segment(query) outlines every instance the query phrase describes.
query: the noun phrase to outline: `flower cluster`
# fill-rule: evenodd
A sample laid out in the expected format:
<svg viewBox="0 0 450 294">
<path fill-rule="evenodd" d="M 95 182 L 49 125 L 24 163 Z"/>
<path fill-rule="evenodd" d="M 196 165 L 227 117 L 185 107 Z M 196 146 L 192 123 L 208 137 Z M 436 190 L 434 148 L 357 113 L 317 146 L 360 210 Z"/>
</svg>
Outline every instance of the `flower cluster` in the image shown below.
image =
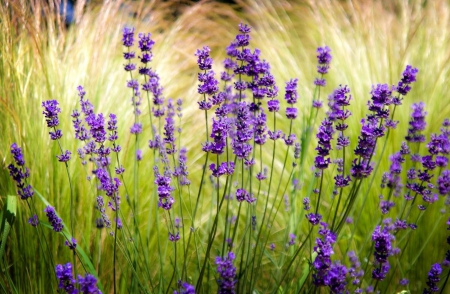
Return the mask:
<svg viewBox="0 0 450 294">
<path fill-rule="evenodd" d="M 156 176 L 155 184 L 157 184 L 157 191 L 159 198 L 159 206 L 166 210 L 170 210 L 174 202 L 174 198 L 172 197 L 171 193 L 173 189 L 170 185 L 171 181 L 171 177 L 168 175 L 160 175 L 156 167 L 155 168 L 155 178 Z"/>
<path fill-rule="evenodd" d="M 53 207 L 52 206 L 48 206 L 44 209 L 44 213 L 45 212 L 49 222 L 52 226 L 54 231 L 56 232 L 60 232 L 63 230 L 63 226 L 61 218 L 58 217 Z"/>
<path fill-rule="evenodd" d="M 316 245 L 314 248 L 314 252 L 316 252 L 317 256 L 314 261 L 313 265 L 315 272 L 313 275 L 313 283 L 316 287 L 325 286 L 331 286 L 335 283 L 344 283 L 345 287 L 345 276 L 347 271 L 343 269 L 338 265 L 334 264 L 333 271 L 329 277 L 331 266 L 332 268 L 331 256 L 334 252 L 333 249 L 333 245 L 336 241 L 336 234 L 329 230 L 327 224 L 321 221 L 321 226 L 319 230 L 321 237 L 316 239 Z M 342 280 L 342 273 L 344 278 Z M 342 286 L 335 286 L 340 288 Z"/>
<path fill-rule="evenodd" d="M 186 282 L 182 282 L 184 283 L 179 283 L 179 288 L 182 290 L 178 291 L 174 291 L 174 294 L 195 294 L 195 287 Z"/>
<path fill-rule="evenodd" d="M 326 84 L 326 80 L 322 77 L 326 74 L 327 74 L 329 69 L 332 57 L 330 53 L 331 49 L 327 46 L 323 47 L 319 47 L 317 50 L 317 56 L 318 62 L 317 71 L 320 75 L 320 78 L 316 78 L 314 82 L 315 85 L 320 87 L 324 87 Z"/>
<path fill-rule="evenodd" d="M 16 166 L 12 163 L 8 165 L 9 173 L 11 177 L 16 183 L 18 189 L 18 193 L 21 199 L 25 200 L 33 196 L 34 192 L 32 186 L 27 183 L 27 179 L 30 175 L 29 169 L 25 166 L 25 162 L 21 148 L 14 142 L 11 146 L 11 153 L 13 156 Z"/>
<path fill-rule="evenodd" d="M 358 179 L 368 177 L 371 173 L 373 169 L 370 161 L 375 150 L 377 139 L 385 135 L 385 128 L 381 122 L 389 117 L 389 110 L 388 106 L 392 103 L 392 89 L 386 84 L 379 84 L 371 88 L 372 101 L 368 103 L 369 109 L 372 113 L 372 114 L 366 116 L 366 118 L 361 121 L 362 125 L 361 135 L 358 138 L 358 144 L 354 152 L 361 159 L 353 159 L 351 171 L 352 176 Z"/>
<path fill-rule="evenodd" d="M 58 287 L 61 289 L 64 289 L 65 292 L 70 294 L 74 294 L 78 293 L 78 290 L 77 290 L 75 285 L 76 281 L 73 277 L 72 268 L 72 263 L 68 263 L 64 265 L 58 264 L 55 269 L 56 275 L 59 281 Z"/>
<path fill-rule="evenodd" d="M 412 106 L 413 111 L 411 115 L 411 118 L 409 122 L 410 127 L 409 127 L 407 136 L 405 138 L 407 142 L 414 143 L 421 143 L 425 142 L 425 136 L 421 132 L 425 130 L 426 126 L 426 122 L 425 120 L 427 113 L 424 109 L 425 105 L 422 101 L 419 103 L 414 103 Z"/>
<path fill-rule="evenodd" d="M 71 263 L 65 264 L 58 264 L 55 268 L 56 276 L 59 281 L 58 287 L 66 292 L 66 293 L 71 294 L 83 293 L 84 294 L 101 294 L 102 292 L 98 289 L 97 284 L 97 279 L 92 275 L 87 273 L 85 277 L 78 275 L 78 281 L 80 292 L 76 286 L 77 281 L 73 278 L 72 269 L 73 268 Z"/>
<path fill-rule="evenodd" d="M 49 132 L 51 140 L 59 140 L 62 136 L 62 131 L 56 128 L 59 124 L 59 120 L 58 115 L 61 111 L 58 102 L 55 100 L 50 100 L 42 102 L 42 106 L 44 109 L 43 113 L 45 117 L 46 121 L 48 127 L 53 130 Z M 61 150 L 61 155 L 57 155 L 58 161 L 67 163 L 66 162 L 70 160 L 71 156 L 71 152 L 67 150 L 65 151 Z"/>
<path fill-rule="evenodd" d="M 236 258 L 233 252 L 229 252 L 227 256 L 222 259 L 221 257 L 216 257 L 217 270 L 220 277 L 217 282 L 219 286 L 218 293 L 223 294 L 235 293 L 234 287 L 237 282 L 236 275 L 236 269 L 233 264 L 233 260 Z"/>
<path fill-rule="evenodd" d="M 440 280 L 440 276 L 442 272 L 441 264 L 437 263 L 432 265 L 430 270 L 428 274 L 428 278 L 426 284 L 429 287 L 423 290 L 423 294 L 429 294 L 434 293 L 439 291 L 439 289 L 437 285 L 438 284 Z"/>
<path fill-rule="evenodd" d="M 318 155 L 315 159 L 315 168 L 322 170 L 327 168 L 331 161 L 329 157 L 328 158 L 331 148 L 332 150 L 331 144 L 332 136 L 334 132 L 333 126 L 331 121 L 326 117 L 322 122 L 320 127 L 316 136 L 318 140 L 318 145 L 316 148 Z"/>
<path fill-rule="evenodd" d="M 376 280 L 383 280 L 386 276 L 387 272 L 389 271 L 390 267 L 388 260 L 388 256 L 392 255 L 392 245 L 391 243 L 394 238 L 389 232 L 386 227 L 381 230 L 381 226 L 377 226 L 374 231 L 372 235 L 372 240 L 374 243 L 374 255 L 376 262 L 376 268 L 372 272 L 372 278 Z"/>
</svg>

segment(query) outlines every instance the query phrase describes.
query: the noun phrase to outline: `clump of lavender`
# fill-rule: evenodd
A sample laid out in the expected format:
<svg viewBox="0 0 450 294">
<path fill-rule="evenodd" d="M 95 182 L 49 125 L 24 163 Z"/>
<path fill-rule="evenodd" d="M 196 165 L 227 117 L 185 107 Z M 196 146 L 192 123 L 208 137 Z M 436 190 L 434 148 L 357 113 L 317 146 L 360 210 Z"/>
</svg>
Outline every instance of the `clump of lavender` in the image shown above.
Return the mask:
<svg viewBox="0 0 450 294">
<path fill-rule="evenodd" d="M 21 148 L 14 142 L 11 146 L 11 153 L 13 156 L 16 166 L 12 163 L 8 165 L 9 173 L 11 177 L 16 183 L 17 189 L 18 189 L 18 193 L 22 200 L 26 200 L 34 195 L 33 189 L 31 185 L 27 183 L 27 179 L 29 178 L 30 174 L 29 169 L 25 166 L 25 162 Z"/>
<path fill-rule="evenodd" d="M 222 259 L 221 257 L 216 257 L 217 270 L 220 276 L 218 280 L 219 290 L 218 288 L 218 293 L 222 294 L 235 293 L 235 285 L 237 281 L 236 276 L 236 269 L 233 264 L 233 260 L 236 258 L 233 252 L 229 252 L 227 256 Z"/>
</svg>

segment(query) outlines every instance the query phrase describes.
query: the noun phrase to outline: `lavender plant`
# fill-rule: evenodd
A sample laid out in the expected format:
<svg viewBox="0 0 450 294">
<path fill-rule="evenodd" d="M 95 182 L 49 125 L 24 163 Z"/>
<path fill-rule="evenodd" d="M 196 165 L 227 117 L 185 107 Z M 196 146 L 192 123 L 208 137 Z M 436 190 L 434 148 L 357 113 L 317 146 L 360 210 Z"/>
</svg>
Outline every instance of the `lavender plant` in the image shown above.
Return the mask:
<svg viewBox="0 0 450 294">
<path fill-rule="evenodd" d="M 58 130 L 60 109 L 57 100 L 45 101 L 42 105 L 51 140 L 57 141 L 61 154 L 56 156 L 59 162 L 64 162 L 69 178 L 71 196 L 61 201 L 70 204 L 70 234 L 65 230 L 63 222 L 50 202 L 44 211 L 49 222 L 43 222 L 37 210 L 28 203 L 37 192 L 29 182 L 32 173 L 26 168 L 21 150 L 15 142 L 10 146 L 14 162 L 8 168 L 17 188 L 17 193 L 30 206 L 30 225 L 39 228 L 39 236 L 45 237 L 41 227 L 46 226 L 63 235 L 68 249 L 73 251 L 73 264 L 61 259 L 55 268 L 56 282 L 50 287 L 70 293 L 134 292 L 153 293 L 251 293 L 255 292 L 286 293 L 309 293 L 318 291 L 336 293 L 385 292 L 409 287 L 406 279 L 416 264 L 417 258 L 408 262 L 403 258 L 415 230 L 423 229 L 421 221 L 430 205 L 441 205 L 450 194 L 450 172 L 447 168 L 450 149 L 449 120 L 444 121 L 439 134 L 432 134 L 428 143 L 424 134 L 426 115 L 424 103 L 414 104 L 407 134 L 394 133 L 407 141 L 396 145 L 399 150 L 388 157 L 384 155 L 389 137 L 402 122 L 395 120 L 395 113 L 416 80 L 419 70 L 408 64 L 397 85 L 380 84 L 372 85 L 365 118 L 360 121 L 360 132 L 356 135 L 348 126 L 359 123 L 351 115 L 353 98 L 348 85 L 336 85 L 328 97 L 328 110 L 322 111 L 321 93 L 328 91 L 325 75 L 330 74 L 331 50 L 328 46 L 317 48 L 318 67 L 309 108 L 305 114 L 296 104 L 305 100 L 299 92 L 299 78 L 291 78 L 285 82 L 284 101 L 278 98 L 279 90 L 272 72 L 275 67 L 265 60 L 263 51 L 252 47 L 252 27 L 240 23 L 239 32 L 227 48 L 219 83 L 216 77 L 211 49 L 206 46 L 196 51 L 198 70 L 198 107 L 204 116 L 206 140 L 198 144 L 197 157 L 204 159 L 198 186 L 191 183 L 187 148 L 182 145 L 181 136 L 188 132 L 181 122 L 183 100 L 165 99 L 163 83 L 155 70 L 148 66 L 153 57 L 152 49 L 155 43 L 150 34 L 139 34 L 140 63 L 137 75 L 133 75 L 138 66 L 133 63 L 135 32 L 133 28 L 124 28 L 122 39 L 126 87 L 130 89 L 133 122 L 128 126 L 131 140 L 124 140 L 117 123 L 124 115 L 97 113 L 82 86 L 77 87 L 81 112 L 76 109 L 71 113 L 75 137 L 78 141 L 77 155 L 90 191 L 79 191 L 73 188 L 68 165 L 72 152 L 61 147 L 62 130 Z M 87 197 L 93 206 L 97 228 L 106 230 L 109 234 L 98 233 L 102 241 L 86 258 L 82 247 L 93 247 L 89 241 L 78 242 L 74 201 L 75 197 Z M 448 251 L 422 281 L 423 293 L 443 292 L 450 276 Z M 355 207 L 369 196 L 361 191 L 380 185 L 382 193 L 377 199 L 380 210 L 375 212 L 374 222 L 363 228 Z M 99 257 L 103 242 L 112 249 L 112 269 L 91 266 L 94 253 Z M 379 177 L 377 172 L 380 161 L 390 162 L 389 170 Z M 147 113 L 143 113 L 141 90 L 146 93 Z M 141 192 L 142 185 L 150 185 L 152 193 L 147 195 Z M 103 276 L 112 281 L 111 285 L 96 283 Z M 150 223 L 144 238 L 142 218 Z M 312 151 L 315 155 L 310 168 L 308 164 Z M 142 142 L 147 139 L 149 149 L 144 149 Z M 119 143 L 127 145 L 125 155 Z M 132 163 L 133 173 L 125 173 Z M 285 229 L 276 232 L 281 222 Z M 148 123 L 140 117 L 148 114 Z M 77 275 L 78 270 L 84 270 L 84 275 Z M 430 242 L 431 230 L 425 242 Z M 303 210 L 296 207 L 301 201 Z"/>
</svg>

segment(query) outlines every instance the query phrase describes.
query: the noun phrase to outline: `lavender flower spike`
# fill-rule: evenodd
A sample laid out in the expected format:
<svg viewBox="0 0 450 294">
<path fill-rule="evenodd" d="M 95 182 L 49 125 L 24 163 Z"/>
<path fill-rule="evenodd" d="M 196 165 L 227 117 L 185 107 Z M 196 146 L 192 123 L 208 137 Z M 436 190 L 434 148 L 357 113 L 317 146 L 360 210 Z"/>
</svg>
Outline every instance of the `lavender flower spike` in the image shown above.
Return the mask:
<svg viewBox="0 0 450 294">
<path fill-rule="evenodd" d="M 438 284 L 440 280 L 440 276 L 442 272 L 441 264 L 437 263 L 433 264 L 429 272 L 428 277 L 426 284 L 427 284 L 428 288 L 423 290 L 423 294 L 429 294 L 434 293 L 439 291 L 439 289 L 437 285 Z"/>
<path fill-rule="evenodd" d="M 63 289 L 64 289 L 65 292 L 70 294 L 74 294 L 78 293 L 78 291 L 75 286 L 76 281 L 73 277 L 72 270 L 72 264 L 70 263 L 64 264 L 66 265 L 59 264 L 55 267 L 56 277 L 57 277 L 59 281 L 58 288 Z"/>
<path fill-rule="evenodd" d="M 81 293 L 86 294 L 102 294 L 102 293 L 98 288 L 96 284 L 97 284 L 97 280 L 94 276 L 90 274 L 86 274 L 85 278 L 80 275 L 78 275 L 78 282 L 80 286 L 80 289 Z"/>
<path fill-rule="evenodd" d="M 27 199 L 33 196 L 34 192 L 32 186 L 26 183 L 26 179 L 28 178 L 30 174 L 28 168 L 25 167 L 25 160 L 24 160 L 21 148 L 14 142 L 11 146 L 11 152 L 18 167 L 13 164 L 9 164 L 8 167 L 10 175 L 15 182 L 18 189 L 18 193 L 23 200 Z"/>
<path fill-rule="evenodd" d="M 220 257 L 216 257 L 217 270 L 220 276 L 218 280 L 219 287 L 218 292 L 220 294 L 226 294 L 230 293 L 234 294 L 235 290 L 234 288 L 237 281 L 236 276 L 236 269 L 233 264 L 233 260 L 236 258 L 233 252 L 229 252 L 227 256 L 223 259 Z"/>
<path fill-rule="evenodd" d="M 57 215 L 53 207 L 51 206 L 47 206 L 44 210 L 48 218 L 48 220 L 51 224 L 55 232 L 60 232 L 63 230 L 63 226 L 62 221 Z"/>
</svg>

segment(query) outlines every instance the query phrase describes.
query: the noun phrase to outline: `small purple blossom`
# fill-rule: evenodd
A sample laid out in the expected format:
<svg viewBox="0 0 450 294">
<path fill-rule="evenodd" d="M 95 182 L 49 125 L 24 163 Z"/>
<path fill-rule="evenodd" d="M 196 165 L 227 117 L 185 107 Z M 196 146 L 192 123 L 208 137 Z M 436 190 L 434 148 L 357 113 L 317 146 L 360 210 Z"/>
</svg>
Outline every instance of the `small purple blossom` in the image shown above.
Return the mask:
<svg viewBox="0 0 450 294">
<path fill-rule="evenodd" d="M 80 289 L 81 293 L 86 294 L 102 294 L 102 292 L 98 289 L 97 284 L 97 279 L 92 275 L 87 273 L 84 277 L 80 275 L 78 275 L 78 282 L 80 286 Z"/>
<path fill-rule="evenodd" d="M 442 268 L 440 264 L 438 263 L 432 265 L 430 270 L 428 274 L 428 278 L 426 283 L 428 287 L 427 289 L 424 289 L 423 293 L 425 294 L 437 292 L 439 291 L 438 284 L 440 280 L 440 276 L 442 272 Z"/>
<path fill-rule="evenodd" d="M 54 231 L 56 232 L 60 232 L 63 230 L 63 226 L 62 221 L 57 215 L 53 207 L 49 206 L 48 206 L 44 209 L 44 213 L 45 212 L 49 222 L 52 226 Z"/>
<path fill-rule="evenodd" d="M 31 226 L 36 227 L 39 223 L 39 221 L 37 215 L 33 215 L 33 216 L 29 218 L 28 222 Z"/>
</svg>

